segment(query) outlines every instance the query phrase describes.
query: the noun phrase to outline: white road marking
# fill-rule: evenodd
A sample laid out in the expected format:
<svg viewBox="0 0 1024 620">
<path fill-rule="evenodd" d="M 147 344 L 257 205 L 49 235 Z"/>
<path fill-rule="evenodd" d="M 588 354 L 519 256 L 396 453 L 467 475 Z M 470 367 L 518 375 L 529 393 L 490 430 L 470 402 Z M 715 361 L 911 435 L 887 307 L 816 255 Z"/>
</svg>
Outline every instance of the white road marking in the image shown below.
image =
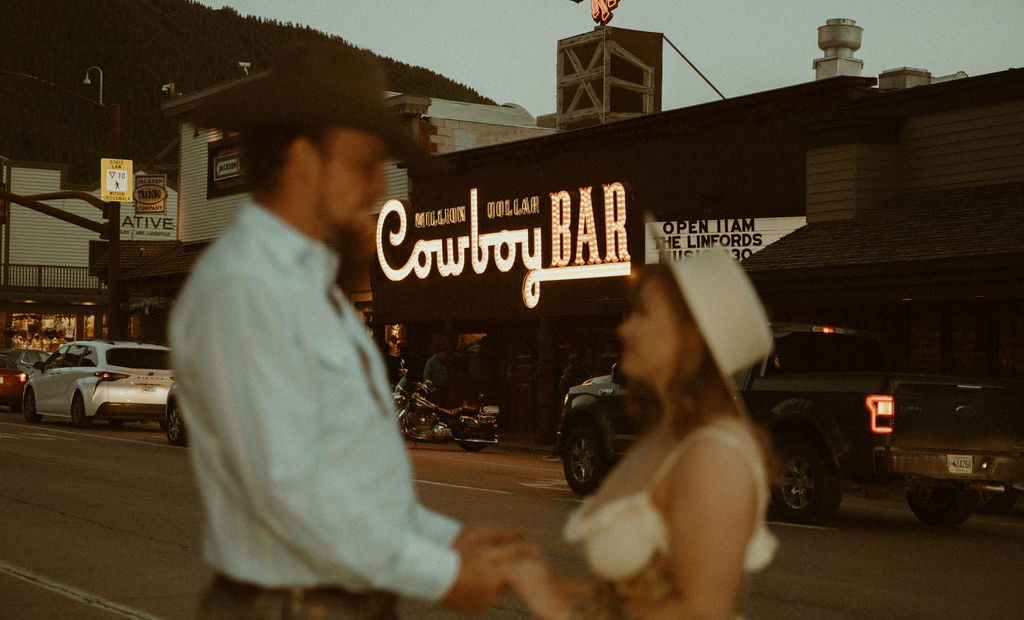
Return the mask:
<svg viewBox="0 0 1024 620">
<path fill-rule="evenodd" d="M 22 436 L 30 439 L 45 440 L 51 441 L 56 440 L 72 441 L 76 441 L 76 439 L 65 437 L 56 436 L 41 432 L 34 432 L 32 433 L 24 433 Z"/>
<path fill-rule="evenodd" d="M 532 482 L 519 482 L 518 485 L 534 488 L 561 490 L 568 490 L 568 486 L 564 479 L 556 478 L 552 478 L 550 479 L 538 479 Z"/>
<path fill-rule="evenodd" d="M 414 479 L 417 483 L 461 489 L 492 493 L 499 494 L 514 495 L 514 493 L 507 491 L 492 489 L 444 483 L 418 479 Z"/>
<path fill-rule="evenodd" d="M 0 572 L 51 591 L 73 600 L 84 603 L 92 607 L 116 614 L 122 617 L 144 620 L 161 620 L 160 618 L 136 609 L 110 601 L 101 597 L 55 581 L 22 568 L 0 561 Z"/>
<path fill-rule="evenodd" d="M 45 433 L 54 433 L 72 436 L 70 437 L 60 437 L 60 439 L 75 441 L 85 438 L 100 440 L 117 441 L 143 445 L 173 448 L 180 449 L 181 447 L 172 445 L 168 443 L 164 443 L 131 439 L 119 437 L 104 436 L 80 431 L 68 431 L 52 428 L 48 428 Z M 24 428 L 24 424 L 16 424 L 0 422 L 0 425 L 20 427 L 18 428 Z M 33 434 L 40 436 L 38 438 L 47 438 L 47 434 L 38 431 Z"/>
</svg>

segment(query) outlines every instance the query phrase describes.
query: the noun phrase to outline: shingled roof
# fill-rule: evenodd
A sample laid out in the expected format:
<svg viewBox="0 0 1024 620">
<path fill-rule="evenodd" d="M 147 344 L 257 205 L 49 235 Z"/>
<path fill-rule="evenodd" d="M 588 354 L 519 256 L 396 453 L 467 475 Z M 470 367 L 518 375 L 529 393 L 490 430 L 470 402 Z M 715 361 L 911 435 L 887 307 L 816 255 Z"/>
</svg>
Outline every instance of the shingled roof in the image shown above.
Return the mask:
<svg viewBox="0 0 1024 620">
<path fill-rule="evenodd" d="M 859 296 L 864 290 L 885 291 L 885 296 L 899 295 L 898 289 L 922 291 L 922 287 L 949 292 L 960 291 L 966 296 L 1019 295 L 1024 288 L 1024 183 L 1007 184 L 951 189 L 905 195 L 891 199 L 856 218 L 808 224 L 751 256 L 742 264 L 763 294 L 798 293 L 813 296 L 816 290 L 823 298 L 855 287 Z"/>
<path fill-rule="evenodd" d="M 886 202 L 857 218 L 808 224 L 753 255 L 742 264 L 750 273 L 758 272 L 935 260 L 1024 253 L 1024 182 L 999 185 L 962 188 L 901 196 Z"/>
</svg>

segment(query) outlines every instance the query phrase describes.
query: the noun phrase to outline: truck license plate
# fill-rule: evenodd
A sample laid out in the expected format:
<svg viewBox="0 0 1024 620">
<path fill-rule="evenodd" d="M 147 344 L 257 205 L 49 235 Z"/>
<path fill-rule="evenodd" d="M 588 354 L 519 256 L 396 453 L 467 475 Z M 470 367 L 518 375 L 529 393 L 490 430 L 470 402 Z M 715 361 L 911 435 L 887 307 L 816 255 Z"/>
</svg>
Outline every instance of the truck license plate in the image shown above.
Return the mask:
<svg viewBox="0 0 1024 620">
<path fill-rule="evenodd" d="M 947 455 L 947 461 L 948 471 L 951 473 L 959 473 L 968 474 L 973 473 L 973 459 L 971 455 Z"/>
</svg>

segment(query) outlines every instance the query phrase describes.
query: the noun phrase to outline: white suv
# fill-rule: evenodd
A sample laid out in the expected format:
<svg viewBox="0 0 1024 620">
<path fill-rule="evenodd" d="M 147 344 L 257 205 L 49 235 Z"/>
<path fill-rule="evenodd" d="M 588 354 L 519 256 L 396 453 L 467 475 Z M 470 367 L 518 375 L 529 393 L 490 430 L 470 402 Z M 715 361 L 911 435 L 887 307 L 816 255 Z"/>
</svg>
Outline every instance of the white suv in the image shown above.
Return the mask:
<svg viewBox="0 0 1024 620">
<path fill-rule="evenodd" d="M 88 340 L 70 342 L 57 349 L 46 361 L 34 364 L 36 371 L 30 376 L 25 388 L 23 400 L 23 415 L 28 422 L 37 422 L 45 415 L 70 418 L 75 426 L 86 427 L 95 419 L 104 419 L 114 427 L 127 420 L 163 422 L 168 390 L 173 381 L 168 348 L 160 345 L 115 341 Z"/>
</svg>

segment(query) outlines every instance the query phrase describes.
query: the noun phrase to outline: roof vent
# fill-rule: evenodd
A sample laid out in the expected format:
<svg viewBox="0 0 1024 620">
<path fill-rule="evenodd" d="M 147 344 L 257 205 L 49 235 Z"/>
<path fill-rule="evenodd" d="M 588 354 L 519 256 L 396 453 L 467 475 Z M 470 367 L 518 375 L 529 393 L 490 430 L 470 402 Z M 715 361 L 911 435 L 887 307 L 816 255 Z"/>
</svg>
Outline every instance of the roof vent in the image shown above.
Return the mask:
<svg viewBox="0 0 1024 620">
<path fill-rule="evenodd" d="M 863 66 L 863 60 L 853 58 L 853 53 L 860 48 L 863 29 L 857 26 L 853 19 L 838 18 L 826 20 L 826 25 L 818 28 L 818 47 L 825 52 L 825 57 L 814 60 L 813 64 L 816 74 L 816 81 L 841 75 L 860 76 Z"/>
<path fill-rule="evenodd" d="M 898 90 L 910 88 L 922 85 L 928 85 L 932 83 L 932 76 L 928 70 L 905 67 L 887 70 L 878 75 L 878 86 L 879 90 Z"/>
</svg>

